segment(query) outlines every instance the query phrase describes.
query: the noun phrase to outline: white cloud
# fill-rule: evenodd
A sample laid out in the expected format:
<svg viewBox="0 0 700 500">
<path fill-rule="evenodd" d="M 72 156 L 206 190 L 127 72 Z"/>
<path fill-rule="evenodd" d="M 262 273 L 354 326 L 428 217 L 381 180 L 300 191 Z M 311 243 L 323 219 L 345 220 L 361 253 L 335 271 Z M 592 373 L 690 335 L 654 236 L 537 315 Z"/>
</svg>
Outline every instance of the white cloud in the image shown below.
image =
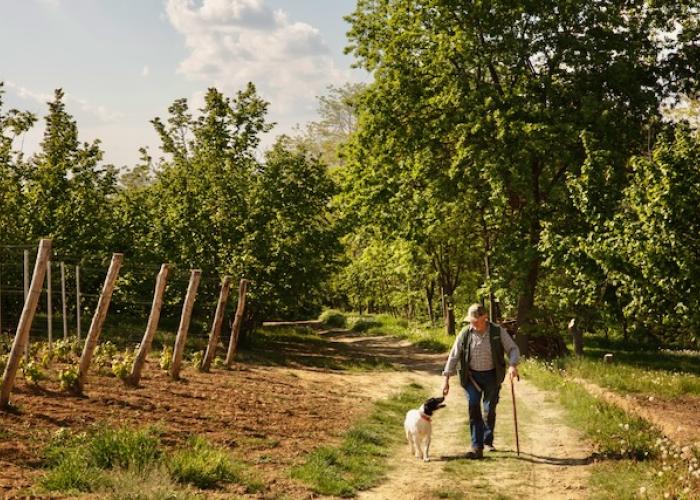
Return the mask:
<svg viewBox="0 0 700 500">
<path fill-rule="evenodd" d="M 150 73 L 150 69 L 148 65 L 144 65 L 141 72 L 141 76 L 144 77 L 148 77 Z"/>
<path fill-rule="evenodd" d="M 273 118 L 277 119 L 284 115 L 291 120 L 302 115 L 309 116 L 317 107 L 316 97 L 330 84 L 339 85 L 351 79 L 350 72 L 338 68 L 319 30 L 307 23 L 291 21 L 284 11 L 270 9 L 263 0 L 168 0 L 166 6 L 167 17 L 174 28 L 183 35 L 189 54 L 179 65 L 178 71 L 193 80 L 216 86 L 229 94 L 241 88 L 251 80 L 263 96 L 270 101 Z"/>
<path fill-rule="evenodd" d="M 53 9 L 58 9 L 60 6 L 60 0 L 36 0 L 38 3 L 46 7 Z"/>
<path fill-rule="evenodd" d="M 124 114 L 112 110 L 102 105 L 95 105 L 85 100 L 72 95 L 66 92 L 64 100 L 68 108 L 68 112 L 71 113 L 71 107 L 76 106 L 85 113 L 93 116 L 103 123 L 110 123 L 123 118 Z M 54 99 L 53 94 L 34 91 L 10 81 L 5 81 L 5 87 L 19 98 L 30 100 L 42 106 Z"/>
</svg>

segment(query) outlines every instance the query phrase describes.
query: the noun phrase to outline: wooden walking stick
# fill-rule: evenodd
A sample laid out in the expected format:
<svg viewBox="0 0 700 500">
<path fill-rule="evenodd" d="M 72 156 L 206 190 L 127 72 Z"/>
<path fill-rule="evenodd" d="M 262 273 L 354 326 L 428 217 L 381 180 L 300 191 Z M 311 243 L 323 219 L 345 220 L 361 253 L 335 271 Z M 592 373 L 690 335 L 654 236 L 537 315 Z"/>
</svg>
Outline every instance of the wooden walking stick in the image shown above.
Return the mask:
<svg viewBox="0 0 700 500">
<path fill-rule="evenodd" d="M 510 377 L 511 390 L 513 407 L 514 422 L 515 428 L 516 448 L 518 457 L 520 452 L 519 446 L 518 425 L 517 417 L 516 402 L 514 388 L 513 377 Z M 518 378 L 519 381 L 519 375 Z"/>
</svg>

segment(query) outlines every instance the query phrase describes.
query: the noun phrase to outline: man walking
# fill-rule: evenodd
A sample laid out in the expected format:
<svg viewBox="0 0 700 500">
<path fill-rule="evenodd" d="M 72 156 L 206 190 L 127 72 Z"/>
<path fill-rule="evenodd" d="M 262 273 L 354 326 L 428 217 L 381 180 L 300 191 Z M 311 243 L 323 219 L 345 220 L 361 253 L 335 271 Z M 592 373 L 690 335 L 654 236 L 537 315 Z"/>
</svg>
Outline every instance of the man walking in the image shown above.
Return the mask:
<svg viewBox="0 0 700 500">
<path fill-rule="evenodd" d="M 519 349 L 505 329 L 488 321 L 485 309 L 479 304 L 474 304 L 469 307 L 466 319 L 470 324 L 463 328 L 457 337 L 449 354 L 443 373 L 445 380 L 443 386 L 443 396 L 449 393 L 449 377 L 457 373 L 459 363 L 460 382 L 465 391 L 468 402 L 471 439 L 471 451 L 467 454 L 468 458 L 482 459 L 484 447 L 491 452 L 495 450 L 493 445 L 496 409 L 499 399 L 500 388 L 506 376 L 504 353 L 508 353 L 509 365 L 507 372 L 510 378 L 519 377 L 516 366 L 519 360 Z"/>
</svg>

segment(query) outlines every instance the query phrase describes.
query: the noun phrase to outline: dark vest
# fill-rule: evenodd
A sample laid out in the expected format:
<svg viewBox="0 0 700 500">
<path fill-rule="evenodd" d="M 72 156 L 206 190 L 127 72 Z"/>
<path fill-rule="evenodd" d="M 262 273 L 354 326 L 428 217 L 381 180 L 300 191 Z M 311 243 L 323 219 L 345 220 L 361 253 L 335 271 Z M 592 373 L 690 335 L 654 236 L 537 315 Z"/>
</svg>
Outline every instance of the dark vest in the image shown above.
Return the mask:
<svg viewBox="0 0 700 500">
<path fill-rule="evenodd" d="M 498 383 L 500 384 L 504 381 L 506 372 L 505 359 L 505 354 L 501 339 L 501 329 L 499 326 L 489 322 L 489 338 L 491 346 L 492 357 Z M 461 385 L 466 388 L 469 381 L 468 371 L 469 369 L 469 361 L 471 352 L 471 333 L 467 325 L 467 332 L 464 336 L 463 341 L 463 357 L 461 361 L 461 367 L 459 371 Z"/>
</svg>

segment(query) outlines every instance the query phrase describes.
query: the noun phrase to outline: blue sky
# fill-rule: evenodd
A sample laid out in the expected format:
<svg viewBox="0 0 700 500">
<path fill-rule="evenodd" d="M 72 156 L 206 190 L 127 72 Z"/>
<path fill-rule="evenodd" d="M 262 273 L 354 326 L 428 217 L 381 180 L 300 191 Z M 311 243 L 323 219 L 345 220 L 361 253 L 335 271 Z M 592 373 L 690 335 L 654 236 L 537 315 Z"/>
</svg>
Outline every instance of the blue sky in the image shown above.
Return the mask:
<svg viewBox="0 0 700 500">
<path fill-rule="evenodd" d="M 102 139 L 107 162 L 131 166 L 137 159 L 139 146 L 146 145 L 158 157 L 158 140 L 149 122 L 154 116 L 165 116 L 169 104 L 176 98 L 187 97 L 195 108 L 207 87 L 215 85 L 230 96 L 248 81 L 253 81 L 263 96 L 271 102 L 270 119 L 278 123 L 272 135 L 291 131 L 295 124 L 302 124 L 315 118 L 316 98 L 327 86 L 365 80 L 366 74 L 350 68 L 353 59 L 343 54 L 348 26 L 342 18 L 354 9 L 355 0 L 0 0 L 0 44 L 5 48 L 0 66 L 0 80 L 5 82 L 5 109 L 14 107 L 33 111 L 42 117 L 54 88 L 61 87 L 66 92 L 68 110 L 78 121 L 81 140 Z M 43 121 L 24 139 L 24 152 L 32 153 L 42 135 Z"/>
</svg>

